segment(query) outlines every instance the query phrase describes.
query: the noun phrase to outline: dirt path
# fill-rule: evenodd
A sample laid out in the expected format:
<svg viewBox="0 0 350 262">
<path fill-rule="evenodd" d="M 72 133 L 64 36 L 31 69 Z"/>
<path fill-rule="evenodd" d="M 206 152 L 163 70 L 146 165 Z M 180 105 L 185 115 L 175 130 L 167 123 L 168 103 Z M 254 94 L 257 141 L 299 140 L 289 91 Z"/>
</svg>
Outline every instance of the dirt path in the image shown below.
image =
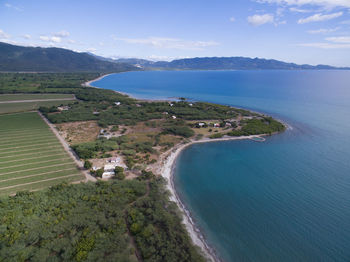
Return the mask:
<svg viewBox="0 0 350 262">
<path fill-rule="evenodd" d="M 41 102 L 58 101 L 66 101 L 77 100 L 74 98 L 58 98 L 56 99 L 42 99 L 26 100 L 20 100 L 4 101 L 0 101 L 0 104 L 4 104 L 19 103 L 37 102 Z"/>
<path fill-rule="evenodd" d="M 87 170 L 85 170 L 83 162 L 82 162 L 76 154 L 70 147 L 66 141 L 62 138 L 54 126 L 38 111 L 38 113 L 44 121 L 45 121 L 52 131 L 56 136 L 66 151 L 69 155 L 74 161 L 78 166 L 82 173 L 85 175 L 86 181 L 91 181 L 95 182 L 98 180 L 97 179 L 90 175 Z"/>
</svg>

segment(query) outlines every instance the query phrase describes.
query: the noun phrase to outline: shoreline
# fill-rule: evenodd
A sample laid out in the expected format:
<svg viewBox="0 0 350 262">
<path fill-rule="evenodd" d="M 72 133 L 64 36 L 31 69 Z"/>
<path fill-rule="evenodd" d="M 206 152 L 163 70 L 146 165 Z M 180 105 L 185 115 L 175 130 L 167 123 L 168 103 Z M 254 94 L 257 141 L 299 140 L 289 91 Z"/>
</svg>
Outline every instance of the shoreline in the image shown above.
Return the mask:
<svg viewBox="0 0 350 262">
<path fill-rule="evenodd" d="M 173 179 L 174 177 L 174 169 L 176 161 L 178 157 L 184 149 L 195 144 L 203 143 L 228 141 L 239 140 L 253 139 L 259 137 L 266 136 L 263 134 L 261 135 L 255 135 L 236 137 L 226 137 L 215 139 L 206 139 L 195 141 L 191 141 L 185 144 L 180 144 L 169 150 L 171 151 L 164 154 L 168 154 L 162 164 L 161 172 L 161 176 L 166 179 L 167 183 L 167 188 L 170 193 L 170 200 L 176 203 L 182 213 L 182 221 L 194 244 L 199 247 L 205 256 L 208 260 L 213 262 L 222 261 L 217 255 L 215 250 L 208 244 L 204 235 L 199 229 L 191 215 L 186 206 L 181 200 L 176 190 Z"/>
<path fill-rule="evenodd" d="M 205 237 L 197 226 L 186 206 L 181 200 L 177 192 L 173 181 L 174 173 L 173 173 L 176 161 L 181 152 L 188 147 L 194 144 L 202 143 L 217 142 L 252 139 L 257 142 L 262 142 L 266 140 L 260 141 L 254 140 L 254 138 L 262 138 L 268 134 L 262 134 L 260 135 L 255 135 L 235 137 L 230 137 L 228 136 L 214 139 L 206 138 L 199 140 L 192 140 L 188 143 L 176 145 L 168 151 L 163 154 L 164 158 L 160 160 L 160 168 L 159 166 L 160 175 L 167 180 L 166 188 L 170 191 L 170 195 L 169 200 L 175 202 L 182 214 L 182 221 L 194 245 L 199 247 L 207 260 L 213 262 L 221 262 L 221 260 L 216 253 L 215 249 L 208 244 Z M 89 81 L 82 84 L 82 86 L 97 88 L 99 88 L 91 85 L 94 82 L 102 79 L 105 77 L 116 73 L 109 73 Z M 150 99 L 140 99 L 124 93 L 113 90 L 117 93 L 123 94 L 141 101 L 157 101 Z M 287 129 L 289 127 L 287 124 L 281 121 Z"/>
<path fill-rule="evenodd" d="M 96 87 L 91 85 L 93 82 L 98 81 L 102 79 L 107 76 L 114 74 L 116 73 L 109 73 L 104 75 L 103 75 L 95 79 L 82 83 L 81 85 L 87 87 L 92 87 L 96 88 Z"/>
</svg>

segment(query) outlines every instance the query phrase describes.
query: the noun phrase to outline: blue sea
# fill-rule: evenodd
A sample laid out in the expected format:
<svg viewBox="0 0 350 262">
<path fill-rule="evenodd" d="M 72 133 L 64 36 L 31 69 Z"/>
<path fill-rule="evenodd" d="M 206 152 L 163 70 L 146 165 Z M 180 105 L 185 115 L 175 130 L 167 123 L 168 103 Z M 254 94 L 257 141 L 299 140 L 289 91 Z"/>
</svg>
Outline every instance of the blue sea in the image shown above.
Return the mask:
<svg viewBox="0 0 350 262">
<path fill-rule="evenodd" d="M 206 101 L 236 106 L 266 113 L 284 121 L 290 126 L 285 133 L 268 137 L 266 142 L 242 141 L 217 142 L 202 144 L 196 144 L 184 150 L 177 160 L 174 176 L 175 188 L 210 245 L 216 250 L 218 256 L 225 261 L 350 261 L 350 71 L 151 71 L 149 72 L 131 72 L 111 75 L 93 83 L 98 87 L 121 91 L 138 98 L 162 99 L 172 97 L 184 97 L 194 100 Z"/>
</svg>

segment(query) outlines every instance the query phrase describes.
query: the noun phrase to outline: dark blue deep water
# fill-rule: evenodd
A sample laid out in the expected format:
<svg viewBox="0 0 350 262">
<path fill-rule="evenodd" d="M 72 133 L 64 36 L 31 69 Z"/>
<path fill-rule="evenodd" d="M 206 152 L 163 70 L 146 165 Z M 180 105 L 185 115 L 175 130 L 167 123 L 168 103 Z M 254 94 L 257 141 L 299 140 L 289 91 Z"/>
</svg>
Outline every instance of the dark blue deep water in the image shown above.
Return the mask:
<svg viewBox="0 0 350 262">
<path fill-rule="evenodd" d="M 98 87 L 118 90 L 142 98 L 154 98 L 183 97 L 237 106 L 267 113 L 288 123 L 291 127 L 285 133 L 269 137 L 266 142 L 242 141 L 218 142 L 194 145 L 185 150 L 177 160 L 174 181 L 177 190 L 208 242 L 224 261 L 350 261 L 350 71 L 163 71 L 159 72 L 134 72 L 111 75 L 93 84 Z"/>
</svg>

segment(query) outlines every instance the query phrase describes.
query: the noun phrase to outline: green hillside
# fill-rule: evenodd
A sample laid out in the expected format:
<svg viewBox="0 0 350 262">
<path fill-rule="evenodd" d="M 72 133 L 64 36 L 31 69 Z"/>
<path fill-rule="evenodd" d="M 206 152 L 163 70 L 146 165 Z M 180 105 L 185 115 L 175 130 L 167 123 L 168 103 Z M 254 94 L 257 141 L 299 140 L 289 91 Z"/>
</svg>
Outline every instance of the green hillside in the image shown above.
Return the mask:
<svg viewBox="0 0 350 262">
<path fill-rule="evenodd" d="M 17 46 L 0 42 L 0 71 L 7 71 L 11 72 L 15 71 L 32 72 L 119 72 L 133 70 L 137 70 L 137 68 L 132 65 L 124 63 L 114 63 L 106 61 L 103 61 L 87 53 L 80 53 L 65 49 L 59 48 L 51 48 L 31 47 Z"/>
</svg>

